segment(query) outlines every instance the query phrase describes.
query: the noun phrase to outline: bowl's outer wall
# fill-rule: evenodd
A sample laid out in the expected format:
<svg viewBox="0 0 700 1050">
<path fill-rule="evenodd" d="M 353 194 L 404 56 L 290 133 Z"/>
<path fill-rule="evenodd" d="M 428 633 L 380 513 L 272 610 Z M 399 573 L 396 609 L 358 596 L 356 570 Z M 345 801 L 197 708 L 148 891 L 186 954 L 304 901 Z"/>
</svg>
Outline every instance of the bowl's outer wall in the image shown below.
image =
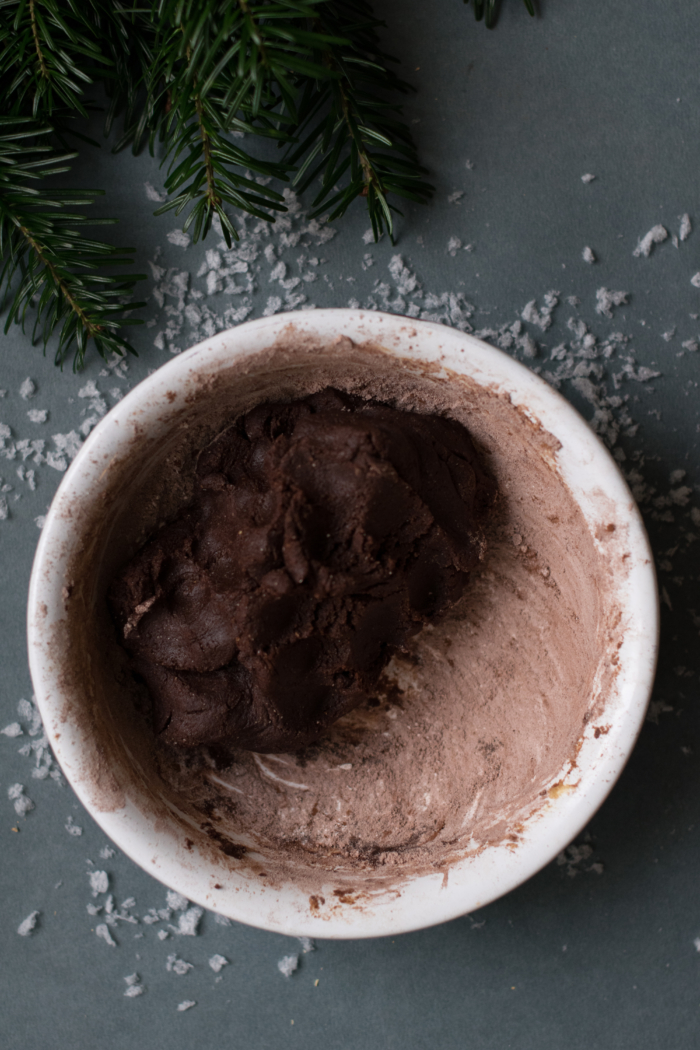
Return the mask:
<svg viewBox="0 0 700 1050">
<path fill-rule="evenodd" d="M 84 805 L 118 847 L 151 874 L 195 902 L 240 921 L 286 934 L 339 938 L 379 936 L 411 931 L 462 915 L 484 905 L 519 885 L 556 856 L 593 816 L 622 771 L 642 725 L 653 682 L 658 644 L 658 594 L 652 556 L 640 513 L 615 462 L 578 413 L 547 384 L 504 353 L 472 337 L 435 324 L 380 313 L 349 310 L 315 310 L 257 320 L 218 335 L 175 358 L 129 393 L 91 433 L 63 480 L 44 524 L 30 583 L 28 615 L 29 661 L 37 699 L 55 755 Z M 625 527 L 630 555 L 627 573 L 615 592 L 627 625 L 614 694 L 605 710 L 611 730 L 599 740 L 587 733 L 578 755 L 576 774 L 526 826 L 517 850 L 493 846 L 450 867 L 448 880 L 438 873 L 407 881 L 398 893 L 377 893 L 360 908 L 339 906 L 323 919 L 310 910 L 307 895 L 291 884 L 279 890 L 231 874 L 224 889 L 213 889 L 214 878 L 206 863 L 197 864 L 182 845 L 180 827 L 158 828 L 131 797 L 119 808 L 105 809 L 96 804 L 85 775 L 95 742 L 83 725 L 58 725 L 66 699 L 49 643 L 51 629 L 62 618 L 65 570 L 81 538 L 67 525 L 65 509 L 94 497 L 106 464 L 125 446 L 134 427 L 163 429 L 182 403 L 193 375 L 214 374 L 234 359 L 265 351 L 292 325 L 297 331 L 332 344 L 340 337 L 373 342 L 388 354 L 471 377 L 475 382 L 503 393 L 562 443 L 555 464 L 593 531 L 603 494 L 618 525 Z"/>
</svg>

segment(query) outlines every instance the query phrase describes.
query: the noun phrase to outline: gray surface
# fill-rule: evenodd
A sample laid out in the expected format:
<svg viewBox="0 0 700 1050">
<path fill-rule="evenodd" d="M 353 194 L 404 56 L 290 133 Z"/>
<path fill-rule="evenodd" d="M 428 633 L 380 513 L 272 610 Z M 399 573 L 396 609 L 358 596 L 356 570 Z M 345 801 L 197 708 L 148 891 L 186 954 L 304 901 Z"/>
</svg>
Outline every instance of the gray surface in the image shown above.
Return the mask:
<svg viewBox="0 0 700 1050">
<path fill-rule="evenodd" d="M 1 794 L 0 926 L 3 948 L 0 1037 L 7 1050 L 53 1047 L 201 1047 L 417 1048 L 677 1048 L 697 1046 L 700 910 L 697 886 L 700 810 L 697 593 L 700 566 L 689 507 L 700 506 L 697 382 L 700 358 L 680 345 L 700 332 L 700 293 L 689 280 L 700 267 L 700 229 L 677 249 L 667 240 L 648 259 L 632 257 L 637 239 L 659 221 L 674 233 L 684 211 L 700 225 L 697 50 L 700 13 L 684 0 L 541 1 L 541 18 L 532 23 L 516 0 L 505 3 L 500 27 L 488 35 L 457 0 L 417 4 L 388 0 L 379 6 L 394 28 L 393 49 L 420 90 L 406 108 L 439 192 L 430 208 L 407 210 L 396 250 L 385 242 L 372 249 L 375 267 L 363 272 L 365 218 L 359 205 L 317 254 L 334 287 L 320 280 L 306 290 L 316 305 L 346 305 L 351 295 L 363 303 L 394 252 L 401 252 L 427 292 L 462 291 L 476 307 L 475 328 L 515 321 L 526 303 L 552 289 L 582 298 L 578 312 L 562 301 L 549 332 L 526 326 L 541 347 L 533 367 L 548 367 L 549 348 L 572 338 L 566 320 L 579 315 L 600 339 L 615 329 L 633 338 L 606 366 L 605 389 L 631 346 L 639 363 L 664 373 L 651 383 L 624 382 L 620 390 L 639 429 L 617 443 L 651 486 L 644 508 L 666 593 L 655 713 L 615 791 L 577 843 L 593 850 L 575 863 L 552 864 L 518 890 L 474 916 L 401 938 L 348 943 L 320 942 L 289 981 L 277 971 L 277 960 L 299 947 L 288 939 L 204 917 L 199 937 L 157 941 L 154 927 L 120 925 L 115 949 L 94 937 L 87 860 L 108 871 L 117 902 L 134 895 L 137 915 L 164 903 L 164 889 L 122 856 L 99 860 L 105 838 L 76 802 L 69 787 L 31 779 L 30 761 L 16 753 L 22 741 L 0 736 Z M 160 325 L 135 332 L 139 356 L 124 382 L 99 376 L 100 362 L 91 362 L 83 375 L 59 374 L 15 329 L 2 341 L 0 418 L 19 437 L 49 437 L 75 428 L 86 402 L 76 396 L 89 378 L 103 391 L 130 386 L 170 356 L 151 346 Z M 0 473 L 10 485 L 10 519 L 0 522 L 1 724 L 15 721 L 17 700 L 30 695 L 24 636 L 25 595 L 38 531 L 32 519 L 43 513 L 61 476 L 45 464 L 38 468 L 36 493 L 15 477 L 17 462 L 0 461 Z M 85 166 L 84 183 L 109 188 L 105 208 L 121 217 L 121 241 L 136 244 L 141 270 L 161 244 L 167 263 L 197 273 L 203 248 L 174 248 L 165 238 L 174 221 L 152 218 L 142 183 L 161 185 L 156 162 L 104 153 Z M 629 292 L 629 303 L 610 321 L 595 314 L 595 290 L 602 286 Z M 686 506 L 664 505 L 676 469 L 689 471 L 684 483 L 697 488 Z M 17 821 L 5 789 L 20 781 L 37 806 Z M 183 978 L 165 971 L 166 958 L 173 950 L 196 966 Z M 125 975 L 140 972 L 147 991 L 138 999 L 123 998 Z M 263 265 L 254 299 L 256 316 L 274 291 Z M 14 933 L 20 921 L 33 909 L 41 910 L 38 928 L 26 939 Z M 562 389 L 590 419 L 594 406 L 569 381 Z M 205 961 L 216 951 L 230 958 L 218 984 Z M 39 390 L 30 405 L 17 396 L 25 376 L 34 378 Z M 29 424 L 25 412 L 32 406 L 51 410 L 48 424 Z M 450 235 L 474 245 L 473 252 L 446 253 Z M 78 838 L 63 830 L 69 814 L 84 831 Z M 587 244 L 600 260 L 591 267 L 580 259 Z M 198 1001 L 187 1014 L 175 1010 L 184 998 Z M 219 312 L 228 305 L 221 294 L 207 301 Z M 454 190 L 465 190 L 459 205 L 446 200 Z M 589 186 L 580 181 L 586 171 L 598 176 Z M 146 316 L 161 318 L 152 301 Z"/>
</svg>

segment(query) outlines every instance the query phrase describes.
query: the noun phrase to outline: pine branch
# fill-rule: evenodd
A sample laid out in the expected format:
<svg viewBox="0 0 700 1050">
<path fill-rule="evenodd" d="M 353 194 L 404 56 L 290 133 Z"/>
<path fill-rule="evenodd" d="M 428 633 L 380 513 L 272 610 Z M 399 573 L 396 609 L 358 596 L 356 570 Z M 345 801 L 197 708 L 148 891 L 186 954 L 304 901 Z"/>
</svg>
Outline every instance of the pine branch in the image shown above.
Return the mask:
<svg viewBox="0 0 700 1050">
<path fill-rule="evenodd" d="M 408 128 L 400 118 L 401 108 L 386 99 L 387 94 L 412 90 L 389 67 L 393 59 L 382 51 L 376 29 L 385 24 L 372 17 L 371 8 L 364 0 L 330 1 L 320 9 L 318 23 L 328 35 L 345 37 L 345 44 L 326 44 L 321 55 L 323 63 L 334 76 L 307 82 L 299 108 L 301 142 L 288 156 L 289 164 L 301 163 L 295 180 L 303 193 L 319 176 L 322 187 L 313 202 L 314 216 L 330 208 L 329 221 L 340 217 L 357 197 L 365 197 L 375 240 L 386 230 L 393 237 L 393 212 L 399 211 L 388 199 L 390 194 L 424 204 L 432 194 L 434 188 L 423 179 L 426 169 L 421 166 Z M 349 179 L 341 189 L 337 185 L 347 174 Z"/>
<path fill-rule="evenodd" d="M 484 19 L 486 27 L 490 29 L 495 27 L 498 17 L 499 0 L 473 0 L 475 12 L 475 16 L 477 21 Z M 534 17 L 535 11 L 533 0 L 523 0 L 529 15 Z M 469 4 L 470 0 L 464 0 L 464 4 Z"/>
<path fill-rule="evenodd" d="M 87 19 L 94 10 L 93 0 L 70 0 L 0 0 L 0 54 L 7 95 L 13 103 L 24 108 L 30 103 L 33 117 L 43 116 L 50 120 L 57 110 L 75 111 L 85 118 L 87 114 L 82 96 L 84 88 L 102 74 L 109 61 L 103 56 Z"/>
<path fill-rule="evenodd" d="M 288 182 L 288 165 L 261 161 L 230 142 L 229 133 L 246 133 L 288 142 L 296 120 L 295 104 L 298 77 L 328 76 L 328 70 L 312 61 L 312 51 L 334 40 L 309 28 L 317 7 L 327 0 L 279 0 L 258 2 L 219 0 L 156 0 L 147 27 L 139 15 L 120 8 L 121 21 L 138 40 L 142 70 L 130 88 L 132 96 L 141 92 L 140 106 L 131 106 L 124 134 L 116 149 L 130 142 L 136 152 L 147 138 L 152 153 L 157 141 L 164 143 L 170 166 L 164 188 L 172 197 L 156 214 L 171 210 L 178 214 L 189 207 L 184 229 L 191 229 L 195 240 L 206 235 L 216 214 L 219 218 L 228 243 L 238 236 L 226 207 L 231 206 L 271 222 L 275 211 L 286 211 L 281 194 L 267 186 L 272 178 Z M 117 106 L 128 107 L 123 91 Z M 262 177 L 256 182 L 250 176 L 251 170 Z"/>
<path fill-rule="evenodd" d="M 4 306 L 9 306 L 4 330 L 6 334 L 13 322 L 24 327 L 30 308 L 35 312 L 32 338 L 46 346 L 55 329 L 60 328 L 55 363 L 62 366 L 72 348 L 74 371 L 82 367 L 90 339 L 101 356 L 135 351 L 117 331 L 124 325 L 141 323 L 127 316 L 127 298 L 142 275 L 130 274 L 118 277 L 102 272 L 106 268 L 131 263 L 128 250 L 86 237 L 83 232 L 86 226 L 108 224 L 114 220 L 90 218 L 81 212 L 65 210 L 93 203 L 101 191 L 51 190 L 37 187 L 37 181 L 68 171 L 76 153 L 60 154 L 49 144 L 53 129 L 28 117 L 0 117 L 0 286 L 6 289 Z"/>
</svg>

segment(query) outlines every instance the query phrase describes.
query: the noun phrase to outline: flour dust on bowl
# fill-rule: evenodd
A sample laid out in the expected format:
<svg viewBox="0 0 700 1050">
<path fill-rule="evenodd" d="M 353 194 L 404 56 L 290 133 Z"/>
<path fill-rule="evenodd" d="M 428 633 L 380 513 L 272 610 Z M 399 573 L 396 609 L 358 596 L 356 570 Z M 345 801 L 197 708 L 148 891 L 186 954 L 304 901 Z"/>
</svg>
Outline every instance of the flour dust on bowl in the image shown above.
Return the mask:
<svg viewBox="0 0 700 1050">
<path fill-rule="evenodd" d="M 443 326 L 384 314 L 349 310 L 314 310 L 254 321 L 217 336 L 174 359 L 127 395 L 94 430 L 63 480 L 44 526 L 31 580 L 28 620 L 30 662 L 37 698 L 56 757 L 85 806 L 117 845 L 152 875 L 202 906 L 247 923 L 286 934 L 341 938 L 389 935 L 416 929 L 468 913 L 517 886 L 551 860 L 584 826 L 609 792 L 631 752 L 646 711 L 654 675 L 658 628 L 657 594 L 652 560 L 640 515 L 615 463 L 578 414 L 541 380 L 498 350 Z M 500 495 L 486 529 L 487 549 L 459 603 L 443 619 L 427 626 L 390 662 L 375 693 L 301 753 L 219 755 L 208 749 L 183 750 L 165 744 L 152 733 L 149 695 L 130 670 L 108 610 L 107 591 L 116 573 L 163 522 L 170 521 L 192 496 L 196 454 L 236 418 L 262 402 L 298 399 L 329 387 L 410 411 L 452 417 L 466 426 Z"/>
</svg>

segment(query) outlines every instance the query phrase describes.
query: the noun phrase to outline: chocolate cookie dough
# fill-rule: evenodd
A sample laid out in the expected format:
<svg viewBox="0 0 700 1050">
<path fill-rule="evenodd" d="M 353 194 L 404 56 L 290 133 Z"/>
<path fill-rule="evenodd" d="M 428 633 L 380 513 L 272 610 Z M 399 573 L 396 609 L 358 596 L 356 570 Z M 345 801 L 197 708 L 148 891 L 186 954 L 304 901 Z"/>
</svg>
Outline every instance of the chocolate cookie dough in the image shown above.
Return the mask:
<svg viewBox="0 0 700 1050">
<path fill-rule="evenodd" d="M 218 745 L 264 752 L 296 751 L 308 744 L 341 716 L 366 699 L 392 655 L 403 649 L 408 639 L 460 599 L 472 570 L 484 554 L 483 520 L 495 498 L 495 485 L 483 471 L 467 430 L 459 423 L 439 416 L 405 412 L 329 388 L 296 402 L 262 404 L 235 422 L 199 453 L 194 500 L 173 521 L 160 529 L 114 580 L 108 597 L 121 641 L 152 697 L 155 732 L 177 746 Z"/>
</svg>

